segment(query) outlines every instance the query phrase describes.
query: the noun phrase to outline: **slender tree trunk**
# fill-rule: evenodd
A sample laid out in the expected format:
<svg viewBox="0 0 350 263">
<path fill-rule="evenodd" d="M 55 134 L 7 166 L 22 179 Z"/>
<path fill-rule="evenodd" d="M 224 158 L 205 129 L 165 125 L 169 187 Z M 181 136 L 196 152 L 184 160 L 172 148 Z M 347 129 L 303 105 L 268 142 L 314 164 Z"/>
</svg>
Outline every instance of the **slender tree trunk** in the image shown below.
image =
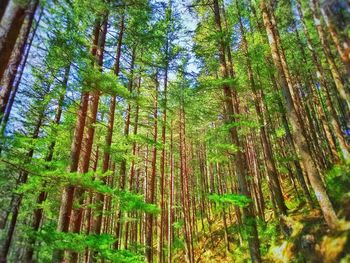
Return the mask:
<svg viewBox="0 0 350 263">
<path fill-rule="evenodd" d="M 116 102 L 117 96 L 113 95 L 110 102 L 109 113 L 109 120 L 108 124 L 106 137 L 105 142 L 105 149 L 103 154 L 102 173 L 106 173 L 109 169 L 110 155 L 110 150 L 112 142 L 112 138 L 113 134 L 115 117 Z M 116 57 L 114 67 L 114 73 L 117 77 L 119 75 L 120 69 L 121 48 L 123 39 L 124 29 L 124 15 L 122 15 L 120 23 L 119 33 L 117 45 Z M 98 192 L 96 200 L 98 208 L 96 209 L 98 214 L 96 218 L 95 227 L 95 234 L 101 234 L 102 230 L 103 208 L 104 203 L 105 199 L 104 195 Z M 106 184 L 106 179 L 103 179 L 103 183 Z"/>
<path fill-rule="evenodd" d="M 153 146 L 152 154 L 152 158 L 151 169 L 152 169 L 150 177 L 147 181 L 147 202 L 153 204 L 155 203 L 156 170 L 157 150 L 156 146 Z M 154 216 L 148 213 L 146 216 L 146 229 L 145 227 L 146 235 L 146 257 L 148 262 L 153 262 L 153 234 Z M 157 143 L 158 133 L 158 93 L 159 83 L 156 74 L 155 79 L 154 111 L 153 114 L 154 121 L 153 128 L 154 126 L 153 137 L 153 141 Z"/>
<path fill-rule="evenodd" d="M 168 251 L 168 263 L 172 263 L 172 251 L 173 237 L 174 229 L 173 231 L 174 214 L 174 210 L 173 206 L 174 200 L 174 167 L 173 146 L 173 122 L 171 122 L 170 133 L 170 154 L 169 152 L 170 158 L 170 172 L 169 176 L 170 176 L 169 190 L 169 194 L 168 221 Z"/>
<path fill-rule="evenodd" d="M 296 3 L 297 8 L 303 28 L 304 34 L 306 38 L 308 47 L 311 54 L 312 61 L 316 68 L 320 81 L 320 82 L 323 87 L 325 91 L 326 97 L 325 95 L 327 109 L 330 114 L 330 120 L 340 147 L 342 154 L 345 159 L 350 159 L 349 148 L 343 134 L 336 111 L 334 108 L 330 95 L 329 88 L 327 81 L 325 77 L 325 73 L 321 63 L 313 46 L 304 18 L 304 13 L 301 7 L 301 4 L 299 0 L 297 0 Z"/>
<path fill-rule="evenodd" d="M 59 125 L 61 118 L 63 110 L 63 105 L 67 87 L 70 69 L 70 65 L 66 67 L 63 81 L 62 82 L 63 89 L 58 102 L 58 106 L 53 122 L 54 125 Z M 39 208 L 35 209 L 33 219 L 32 226 L 34 233 L 38 231 L 40 227 L 41 223 L 43 219 L 43 208 Z M 35 238 L 34 236 L 29 238 L 28 244 L 28 248 L 25 253 L 24 258 L 25 262 L 32 262 L 34 253 Z M 52 161 L 56 142 L 54 139 L 50 144 L 48 148 L 48 152 L 45 161 L 49 163 Z M 39 195 L 37 199 L 37 204 L 40 206 L 46 199 L 48 194 L 46 191 L 42 191 Z M 56 132 L 54 129 L 52 132 L 52 136 L 55 137 Z"/>
<path fill-rule="evenodd" d="M 38 4 L 38 0 L 35 0 L 28 6 L 28 10 L 26 11 L 24 21 L 20 31 L 18 35 L 17 41 L 13 49 L 8 62 L 7 63 L 7 67 L 6 71 L 0 73 L 3 74 L 1 80 L 0 103 L 0 123 L 1 123 L 10 95 L 11 91 L 17 72 L 17 70 L 23 57 L 28 37 L 31 30 L 34 17 Z M 1 63 L 0 70 L 5 61 L 0 58 Z"/>
<path fill-rule="evenodd" d="M 12 206 L 12 215 L 7 232 L 3 241 L 0 248 L 0 263 L 6 263 L 8 254 L 10 249 L 11 241 L 12 241 L 20 209 L 23 197 L 23 193 L 15 195 L 13 201 L 11 202 Z M 32 136 L 31 135 L 32 140 L 36 140 L 39 136 L 40 129 L 43 123 L 45 109 L 41 109 L 41 111 L 35 124 L 34 130 Z M 25 184 L 27 182 L 29 174 L 28 171 L 21 171 L 18 184 L 21 185 Z M 31 148 L 27 154 L 26 163 L 30 163 L 34 153 L 34 148 Z"/>
<path fill-rule="evenodd" d="M 133 159 L 132 161 L 130 171 L 129 185 L 129 189 L 130 191 L 133 189 L 135 177 L 135 172 L 137 173 L 137 171 L 135 171 L 135 161 Z M 138 133 L 139 118 L 140 106 L 138 103 L 136 106 L 135 112 L 134 127 L 133 134 L 136 136 Z M 137 143 L 135 141 L 133 144 L 132 152 L 133 156 L 136 156 L 138 151 Z M 141 79 L 141 75 L 138 79 L 137 90 L 137 96 L 140 96 Z M 135 185 L 137 191 L 138 189 L 138 178 L 136 178 L 136 180 Z"/>
<path fill-rule="evenodd" d="M 71 148 L 70 159 L 69 172 L 77 172 L 79 163 L 79 159 L 81 150 L 84 131 L 89 101 L 89 92 L 83 91 L 81 95 L 81 99 L 76 122 Z M 64 188 L 62 194 L 61 199 L 61 203 L 58 222 L 57 231 L 62 232 L 68 232 L 69 228 L 73 205 L 75 186 L 73 185 L 69 185 Z M 93 34 L 93 39 L 92 48 L 91 52 L 94 57 L 97 55 L 97 51 L 100 29 L 100 22 L 97 21 L 97 24 L 94 29 Z M 61 263 L 64 259 L 64 250 L 55 250 L 53 254 L 53 263 Z"/>
<path fill-rule="evenodd" d="M 250 231 L 248 239 L 250 254 L 252 262 L 261 262 L 261 258 L 259 248 L 259 240 L 257 231 L 256 222 L 253 213 L 253 208 L 251 203 L 248 207 L 243 208 L 243 221 L 245 225 L 249 222 Z M 241 151 L 237 151 L 235 158 L 235 162 L 238 181 L 239 189 L 239 193 L 240 193 L 250 198 L 250 195 L 248 185 L 246 179 L 245 171 L 246 161 L 244 155 Z M 230 122 L 234 121 L 234 106 L 232 100 L 232 96 L 230 87 L 226 84 L 223 85 L 226 106 L 227 110 L 228 118 Z M 221 74 L 224 79 L 229 77 L 225 56 L 225 45 L 224 41 L 221 36 L 219 43 L 219 55 L 221 67 Z M 215 19 L 216 29 L 219 34 L 222 34 L 222 29 L 221 25 L 220 12 L 218 0 L 213 0 L 214 8 L 214 13 Z M 230 130 L 232 142 L 238 147 L 242 146 L 241 145 L 236 128 L 231 128 Z M 235 106 L 238 108 L 238 105 Z"/>
<path fill-rule="evenodd" d="M 319 5 L 318 1 L 314 0 L 310 0 L 310 5 L 314 21 L 318 34 L 321 44 L 322 48 L 328 63 L 332 76 L 340 98 L 342 102 L 346 108 L 346 112 L 349 112 L 350 108 L 350 97 L 348 93 L 346 91 L 342 81 L 341 75 L 336 65 L 330 50 L 328 41 L 321 24 L 321 20 L 318 12 L 319 6 Z M 348 119 L 347 122 L 349 121 Z"/>
<path fill-rule="evenodd" d="M 293 129 L 292 135 L 308 175 L 312 186 L 316 194 L 316 197 L 319 203 L 325 219 L 330 228 L 336 228 L 338 224 L 338 220 L 330 200 L 317 169 L 315 161 L 312 157 L 309 149 L 307 146 L 305 135 L 302 129 L 298 119 L 292 94 L 292 87 L 285 75 L 287 72 L 285 67 L 284 71 L 281 61 L 283 57 L 281 56 L 276 40 L 275 31 L 278 29 L 274 28 L 272 22 L 271 24 L 270 15 L 266 3 L 262 1 L 261 4 L 261 8 L 263 15 L 263 19 L 267 34 L 274 62 L 278 72 L 279 81 L 280 83 L 287 107 L 287 114 L 292 125 Z"/>
<path fill-rule="evenodd" d="M 160 227 L 159 250 L 159 255 L 158 262 L 164 262 L 163 251 L 164 237 L 166 229 L 165 226 L 166 214 L 164 197 L 165 191 L 165 167 L 166 159 L 165 161 L 166 153 L 165 149 L 166 137 L 167 112 L 167 98 L 168 76 L 168 64 L 169 66 L 168 57 L 168 49 L 169 41 L 167 38 L 166 43 L 166 60 L 164 82 L 163 103 L 163 112 L 162 135 L 162 147 L 160 163 L 160 201 L 161 213 Z"/>
<path fill-rule="evenodd" d="M 88 109 L 88 112 L 85 126 L 87 129 L 83 144 L 82 154 L 78 168 L 78 172 L 83 174 L 87 173 L 89 169 L 95 132 L 95 127 L 97 116 L 99 101 L 101 91 L 96 90 L 91 93 Z M 108 17 L 107 14 L 103 19 L 99 34 L 97 56 L 97 64 L 102 72 L 103 56 L 105 43 L 107 31 Z M 72 229 L 74 233 L 79 233 L 81 229 L 83 218 L 84 207 L 80 207 L 74 211 L 73 221 L 71 223 Z M 75 198 L 81 201 L 80 205 L 84 203 L 83 193 L 86 191 L 81 188 L 77 188 L 75 194 Z M 78 253 L 74 252 L 71 255 L 71 262 L 74 263 L 78 261 Z"/>
<path fill-rule="evenodd" d="M 340 37 L 334 25 L 332 20 L 329 17 L 326 10 L 325 9 L 321 7 L 321 13 L 327 26 L 328 30 L 333 41 L 335 45 L 340 57 L 346 68 L 348 75 L 350 75 L 350 58 L 347 53 L 346 50 L 347 49 L 343 47 L 341 43 L 341 35 Z"/>
<path fill-rule="evenodd" d="M 9 61 L 13 50 L 15 46 L 16 41 L 19 34 L 25 17 L 25 13 L 29 0 L 20 3 L 15 0 L 9 0 L 0 23 L 0 62 L 1 60 L 0 69 L 0 79 L 2 79 L 4 73 Z"/>
</svg>

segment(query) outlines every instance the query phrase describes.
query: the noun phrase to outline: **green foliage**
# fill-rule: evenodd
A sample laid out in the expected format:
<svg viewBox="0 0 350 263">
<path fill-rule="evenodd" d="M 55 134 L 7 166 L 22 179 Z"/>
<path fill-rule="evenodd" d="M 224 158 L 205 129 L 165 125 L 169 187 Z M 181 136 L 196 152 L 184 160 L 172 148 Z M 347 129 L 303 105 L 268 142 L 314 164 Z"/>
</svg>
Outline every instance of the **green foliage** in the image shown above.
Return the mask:
<svg viewBox="0 0 350 263">
<path fill-rule="evenodd" d="M 225 85 L 232 86 L 236 84 L 236 83 L 235 79 L 215 79 L 208 77 L 204 77 L 200 79 L 199 80 L 196 88 L 199 90 L 204 89 L 222 89 L 222 86 Z"/>
<path fill-rule="evenodd" d="M 144 262 L 144 257 L 140 254 L 135 253 L 128 250 L 115 250 L 113 246 L 115 242 L 115 238 L 111 235 L 106 234 L 96 235 L 91 234 L 89 235 L 70 233 L 56 232 L 53 226 L 44 226 L 36 235 L 37 239 L 43 243 L 41 244 L 45 244 L 45 250 L 52 251 L 59 249 L 64 249 L 70 251 L 83 252 L 87 248 L 97 252 L 96 259 L 102 259 L 117 263 L 128 263 L 130 262 L 135 263 Z"/>
<path fill-rule="evenodd" d="M 185 247 L 185 243 L 183 239 L 178 237 L 179 236 L 175 236 L 174 238 L 172 247 L 174 251 L 183 250 Z"/>
<path fill-rule="evenodd" d="M 263 256 L 267 255 L 269 251 L 270 247 L 274 246 L 279 239 L 279 224 L 277 220 L 270 221 L 268 222 L 264 222 L 260 220 L 257 221 L 259 237 L 261 243 L 260 250 Z"/>
<path fill-rule="evenodd" d="M 220 205 L 227 206 L 232 205 L 236 205 L 240 207 L 245 207 L 249 205 L 249 204 L 252 200 L 244 195 L 236 194 L 224 194 L 220 195 L 216 194 L 213 194 L 208 196 L 208 199 Z"/>
<path fill-rule="evenodd" d="M 115 95 L 117 95 L 124 98 L 128 98 L 130 97 L 130 93 L 126 87 L 120 83 L 117 76 L 112 72 L 111 71 L 107 72 L 102 72 L 96 68 L 90 68 L 89 70 L 85 70 L 83 75 L 82 77 L 84 80 L 84 85 L 90 90 L 96 90 L 102 92 L 106 94 Z"/>
<path fill-rule="evenodd" d="M 350 199 L 350 165 L 348 164 L 346 165 L 336 165 L 326 173 L 325 179 L 326 181 L 326 185 L 330 196 L 331 196 L 332 200 L 336 205 L 341 207 L 345 199 Z"/>
<path fill-rule="evenodd" d="M 175 229 L 181 229 L 183 227 L 184 223 L 184 221 L 183 220 L 179 220 L 173 223 L 174 230 Z"/>
<path fill-rule="evenodd" d="M 157 214 L 161 211 L 160 210 L 157 206 L 153 204 L 149 204 L 144 202 L 144 196 L 139 194 L 135 194 L 127 191 L 122 191 L 124 192 L 119 192 L 120 204 L 121 208 L 126 211 L 129 212 L 137 210 L 147 212 L 145 213 Z"/>
</svg>

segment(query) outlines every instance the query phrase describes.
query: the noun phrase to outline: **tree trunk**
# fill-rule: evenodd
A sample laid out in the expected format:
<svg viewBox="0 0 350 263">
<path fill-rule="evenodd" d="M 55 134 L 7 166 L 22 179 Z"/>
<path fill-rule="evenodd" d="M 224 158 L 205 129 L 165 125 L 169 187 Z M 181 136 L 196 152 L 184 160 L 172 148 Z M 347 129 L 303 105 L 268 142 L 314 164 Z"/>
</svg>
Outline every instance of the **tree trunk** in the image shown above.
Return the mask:
<svg viewBox="0 0 350 263">
<path fill-rule="evenodd" d="M 337 139 L 344 159 L 349 159 L 350 155 L 348 150 L 349 148 L 343 134 L 336 111 L 334 108 L 330 95 L 329 91 L 329 87 L 327 81 L 325 77 L 325 73 L 321 63 L 313 46 L 304 18 L 304 12 L 302 11 L 301 4 L 299 0 L 297 0 L 296 3 L 297 8 L 303 28 L 304 34 L 306 38 L 308 47 L 311 54 L 312 61 L 316 68 L 320 81 L 320 82 L 324 89 L 326 94 L 326 105 L 327 109 L 330 114 L 330 121 L 334 130 Z"/>
<path fill-rule="evenodd" d="M 253 214 L 253 206 L 251 202 L 247 207 L 243 208 L 243 221 L 246 225 L 249 221 L 250 227 L 250 231 L 248 239 L 250 254 L 252 262 L 261 262 L 261 258 L 259 248 L 259 241 L 256 224 L 255 218 Z M 239 193 L 244 195 L 250 197 L 248 186 L 245 173 L 246 161 L 245 157 L 242 151 L 237 151 L 235 158 L 235 163 L 238 181 L 239 189 Z M 235 121 L 233 114 L 234 114 L 234 107 L 232 99 L 232 93 L 230 87 L 226 84 L 224 84 L 223 87 L 225 99 L 225 104 L 227 109 L 228 119 L 231 122 Z M 221 67 L 221 74 L 224 79 L 229 77 L 225 56 L 225 45 L 224 41 L 221 35 L 219 43 L 219 55 Z M 220 12 L 218 0 L 213 1 L 214 6 L 214 10 L 216 29 L 218 34 L 222 34 L 222 29 L 221 25 Z M 238 137 L 237 129 L 235 127 L 230 129 L 231 138 L 233 143 L 238 147 L 242 146 Z"/>
<path fill-rule="evenodd" d="M 155 203 L 156 170 L 157 150 L 156 146 L 153 146 L 152 154 L 151 173 L 150 177 L 147 181 L 147 193 L 146 191 L 147 198 L 147 202 L 153 204 Z M 153 262 L 153 233 L 154 215 L 147 213 L 146 216 L 146 226 L 145 230 L 146 234 L 146 256 L 148 263 Z M 153 116 L 154 120 L 153 128 L 154 126 L 153 137 L 153 141 L 157 143 L 158 133 L 158 93 L 159 83 L 156 74 L 155 76 L 155 86 L 154 109 Z"/>
<path fill-rule="evenodd" d="M 9 0 L 0 23 L 0 62 L 1 60 L 0 69 L 0 79 L 2 79 L 4 73 L 9 61 L 13 50 L 15 46 L 16 41 L 19 34 L 25 17 L 25 13 L 28 3 L 19 3 L 15 0 Z"/>
<path fill-rule="evenodd" d="M 79 159 L 81 150 L 84 131 L 89 101 L 89 92 L 83 91 L 81 95 L 81 99 L 79 109 L 77 114 L 77 118 L 71 148 L 70 159 L 69 172 L 73 173 L 78 171 Z M 75 186 L 73 185 L 69 185 L 64 188 L 62 194 L 61 199 L 61 203 L 58 222 L 57 231 L 62 232 L 68 232 L 70 223 L 74 198 Z M 97 51 L 100 29 L 100 22 L 97 21 L 97 24 L 94 29 L 93 34 L 93 40 L 91 52 L 94 57 L 97 55 Z M 64 259 L 64 250 L 55 250 L 53 254 L 53 259 L 51 260 L 55 263 L 61 263 Z M 94 63 L 96 62 L 96 57 Z"/>
<path fill-rule="evenodd" d="M 321 7 L 321 13 L 327 26 L 328 30 L 333 41 L 335 45 L 341 59 L 344 64 L 347 71 L 348 75 L 350 75 L 350 58 L 347 53 L 344 47 L 342 46 L 341 41 L 341 35 L 340 37 L 334 25 L 332 20 L 329 17 L 326 10 L 325 9 Z"/>
<path fill-rule="evenodd" d="M 23 194 L 15 194 L 13 201 L 11 202 L 12 206 L 12 215 L 10 223 L 6 234 L 2 244 L 0 248 L 0 263 L 6 263 L 8 254 L 16 225 L 19 213 L 19 210 L 22 202 Z M 39 136 L 40 129 L 43 123 L 44 117 L 44 113 L 45 109 L 42 109 L 38 116 L 38 120 L 36 121 L 33 133 L 31 137 L 32 140 L 36 140 Z M 28 171 L 21 171 L 20 174 L 18 184 L 19 186 L 24 184 L 27 182 L 29 173 Z M 27 154 L 26 163 L 30 163 L 34 153 L 34 148 L 31 148 Z"/>
<path fill-rule="evenodd" d="M 170 158 L 170 172 L 169 177 L 170 175 L 169 190 L 169 197 L 168 218 L 168 263 L 172 263 L 172 252 L 173 236 L 174 230 L 173 232 L 174 212 L 173 204 L 174 202 L 174 167 L 173 146 L 173 122 L 171 122 L 170 133 L 170 154 L 169 152 Z"/>
<path fill-rule="evenodd" d="M 330 228 L 336 228 L 338 224 L 338 220 L 330 200 L 327 194 L 319 173 L 316 167 L 315 161 L 312 157 L 309 149 L 307 145 L 305 136 L 298 119 L 291 90 L 293 89 L 292 85 L 288 81 L 285 75 L 287 72 L 287 68 L 283 69 L 282 62 L 283 57 L 281 55 L 276 41 L 276 37 L 275 33 L 276 29 L 271 22 L 269 12 L 265 2 L 261 1 L 261 10 L 263 14 L 263 19 L 267 34 L 274 62 L 278 71 L 279 83 L 281 87 L 287 107 L 287 115 L 292 125 L 293 131 L 292 135 L 302 160 L 304 167 L 307 172 L 312 186 L 316 194 L 316 197 L 319 203 L 325 219 Z M 286 65 L 285 60 L 284 63 Z"/>
<path fill-rule="evenodd" d="M 62 82 L 63 89 L 58 102 L 58 106 L 53 122 L 54 125 L 59 125 L 61 118 L 63 109 L 63 105 L 67 87 L 69 77 L 70 65 L 66 67 L 65 72 L 64 78 Z M 39 208 L 35 209 L 33 217 L 32 228 L 35 233 L 39 230 L 43 217 L 43 209 L 39 207 Z M 25 262 L 32 262 L 34 253 L 35 238 L 34 236 L 29 238 L 28 244 L 28 248 L 26 251 L 24 256 Z M 50 143 L 48 148 L 48 152 L 45 161 L 48 163 L 52 161 L 56 142 L 55 140 Z M 37 199 L 37 203 L 39 206 L 46 200 L 48 193 L 44 191 L 39 194 Z M 55 137 L 56 130 L 52 130 L 52 136 Z"/>
<path fill-rule="evenodd" d="M 102 173 L 106 173 L 109 169 L 110 153 L 110 149 L 112 142 L 112 138 L 113 134 L 115 117 L 116 101 L 117 98 L 116 95 L 113 95 L 110 102 L 109 113 L 109 120 L 108 124 L 106 137 L 105 142 L 105 149 L 103 154 Z M 117 77 L 119 75 L 120 69 L 121 48 L 123 39 L 124 27 L 124 15 L 122 15 L 120 23 L 120 28 L 117 45 L 116 57 L 114 67 L 114 73 Z M 98 207 L 96 209 L 98 214 L 96 218 L 95 227 L 95 234 L 101 234 L 102 228 L 103 211 L 103 207 L 105 200 L 104 194 L 98 193 L 96 202 Z M 106 183 L 106 179 L 104 177 L 103 181 L 104 185 Z"/>
<path fill-rule="evenodd" d="M 78 169 L 78 173 L 84 174 L 88 172 L 89 170 L 90 161 L 91 157 L 95 131 L 95 126 L 97 117 L 99 101 L 101 92 L 97 90 L 91 92 L 91 95 L 88 108 L 87 120 L 85 125 L 87 129 L 85 137 L 83 143 L 84 148 L 81 150 L 82 152 Z M 96 55 L 97 64 L 102 72 L 102 70 L 104 49 L 107 31 L 108 18 L 107 14 L 103 19 L 100 29 L 98 43 L 98 49 Z M 80 233 L 83 218 L 84 207 L 80 207 L 74 211 L 73 221 L 71 222 L 73 233 Z M 76 188 L 75 198 L 82 201 L 80 204 L 84 204 L 83 194 L 85 190 L 81 188 Z M 74 263 L 78 261 L 78 253 L 74 252 L 71 255 L 71 262 Z"/>
<path fill-rule="evenodd" d="M 346 112 L 348 113 L 350 109 L 350 97 L 348 93 L 346 91 L 342 81 L 341 75 L 336 65 L 331 53 L 328 42 L 322 27 L 320 17 L 318 13 L 318 9 L 319 5 L 318 1 L 314 0 L 310 0 L 310 5 L 314 21 L 318 34 L 321 44 L 322 48 L 328 63 L 334 82 L 338 92 L 340 98 L 342 102 L 346 108 Z M 346 121 L 349 122 L 349 120 Z"/>
<path fill-rule="evenodd" d="M 164 196 L 165 184 L 165 165 L 166 159 L 165 161 L 166 153 L 165 149 L 166 137 L 167 112 L 167 98 L 168 76 L 168 68 L 169 64 L 168 59 L 168 49 L 169 41 L 167 38 L 166 43 L 166 59 L 164 82 L 164 88 L 163 97 L 164 101 L 163 110 L 162 137 L 162 147 L 160 163 L 160 199 L 161 215 L 159 241 L 159 256 L 158 260 L 160 263 L 164 261 L 163 251 L 164 239 L 164 235 L 166 230 L 165 225 L 166 216 Z"/>
<path fill-rule="evenodd" d="M 25 48 L 30 31 L 32 27 L 32 24 L 34 17 L 38 4 L 38 0 L 32 1 L 27 10 L 25 16 L 24 21 L 18 36 L 17 41 L 14 47 L 9 60 L 7 64 L 7 69 L 3 73 L 1 81 L 1 86 L 2 88 L 0 92 L 0 123 L 1 123 L 10 95 L 11 91 L 17 72 L 17 70 L 24 54 Z M 0 57 L 0 61 L 2 61 L 1 65 L 3 65 L 3 62 Z"/>
</svg>

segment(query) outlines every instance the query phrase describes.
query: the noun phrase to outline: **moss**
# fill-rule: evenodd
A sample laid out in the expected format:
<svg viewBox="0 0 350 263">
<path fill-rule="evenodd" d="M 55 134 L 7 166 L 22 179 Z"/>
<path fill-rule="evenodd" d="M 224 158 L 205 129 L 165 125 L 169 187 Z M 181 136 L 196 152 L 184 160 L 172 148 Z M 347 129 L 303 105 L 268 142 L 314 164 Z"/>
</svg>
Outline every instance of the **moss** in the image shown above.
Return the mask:
<svg viewBox="0 0 350 263">
<path fill-rule="evenodd" d="M 338 262 L 339 257 L 344 250 L 348 238 L 346 233 L 343 233 L 342 235 L 334 237 L 335 236 L 325 236 L 322 241 L 320 250 L 323 257 L 325 261 L 330 263 L 334 262 Z"/>
</svg>

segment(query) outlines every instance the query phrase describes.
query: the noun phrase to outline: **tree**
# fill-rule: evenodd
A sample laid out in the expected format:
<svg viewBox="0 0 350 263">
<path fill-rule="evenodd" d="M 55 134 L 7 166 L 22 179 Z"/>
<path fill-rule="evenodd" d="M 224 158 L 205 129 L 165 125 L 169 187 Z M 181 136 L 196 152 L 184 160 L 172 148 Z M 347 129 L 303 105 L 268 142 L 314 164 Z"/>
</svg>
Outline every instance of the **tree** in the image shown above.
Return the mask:
<svg viewBox="0 0 350 263">
<path fill-rule="evenodd" d="M 25 12 L 30 1 L 25 1 L 20 3 L 16 3 L 16 1 L 12 0 L 7 4 L 3 15 L 1 19 L 0 26 L 1 29 L 0 34 L 0 59 L 2 62 L 0 68 L 0 78 L 2 79 L 6 68 L 9 61 L 16 42 L 18 36 L 20 32 L 25 16 Z"/>
</svg>

